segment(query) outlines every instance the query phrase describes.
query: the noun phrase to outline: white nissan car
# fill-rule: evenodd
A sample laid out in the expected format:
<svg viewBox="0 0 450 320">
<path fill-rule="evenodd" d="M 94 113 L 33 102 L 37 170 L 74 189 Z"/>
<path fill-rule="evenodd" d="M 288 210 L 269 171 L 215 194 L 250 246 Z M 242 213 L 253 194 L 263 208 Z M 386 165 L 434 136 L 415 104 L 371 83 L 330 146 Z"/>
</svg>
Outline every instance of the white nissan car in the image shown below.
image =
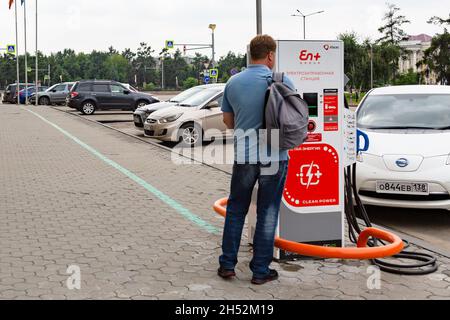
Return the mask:
<svg viewBox="0 0 450 320">
<path fill-rule="evenodd" d="M 445 209 L 450 210 L 450 86 L 395 86 L 375 89 L 368 93 L 357 109 L 357 116 L 358 128 L 369 136 L 369 149 L 361 155 L 357 164 L 357 188 L 364 204 L 381 206 L 428 209 Z"/>
</svg>

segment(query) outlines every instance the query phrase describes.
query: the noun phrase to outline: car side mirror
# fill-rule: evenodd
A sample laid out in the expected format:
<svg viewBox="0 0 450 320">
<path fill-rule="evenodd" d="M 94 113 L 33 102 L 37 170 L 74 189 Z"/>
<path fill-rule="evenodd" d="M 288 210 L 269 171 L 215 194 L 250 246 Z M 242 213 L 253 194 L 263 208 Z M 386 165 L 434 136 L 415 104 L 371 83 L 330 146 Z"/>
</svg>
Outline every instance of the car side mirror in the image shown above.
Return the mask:
<svg viewBox="0 0 450 320">
<path fill-rule="evenodd" d="M 208 109 L 219 108 L 220 106 L 218 101 L 213 101 L 209 103 L 208 103 L 205 108 L 206 109 Z"/>
<path fill-rule="evenodd" d="M 127 95 L 131 93 L 129 90 L 124 90 L 123 93 Z"/>
</svg>

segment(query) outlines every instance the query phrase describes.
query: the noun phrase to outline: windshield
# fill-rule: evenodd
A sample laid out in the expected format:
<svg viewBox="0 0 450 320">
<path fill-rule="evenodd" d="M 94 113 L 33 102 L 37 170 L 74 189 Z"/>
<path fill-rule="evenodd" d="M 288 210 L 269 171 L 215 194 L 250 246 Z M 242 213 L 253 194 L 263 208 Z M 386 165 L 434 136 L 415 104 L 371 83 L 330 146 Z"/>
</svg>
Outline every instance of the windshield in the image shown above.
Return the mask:
<svg viewBox="0 0 450 320">
<path fill-rule="evenodd" d="M 220 88 L 213 88 L 215 89 L 210 89 L 204 90 L 185 100 L 180 104 L 180 106 L 185 107 L 195 107 L 199 106 L 203 104 L 212 98 L 224 89 Z"/>
<path fill-rule="evenodd" d="M 195 94 L 206 89 L 199 87 L 194 87 L 185 91 L 170 99 L 169 102 L 179 103 L 189 98 Z"/>
<path fill-rule="evenodd" d="M 52 86 L 45 91 L 48 92 L 49 92 L 58 86 L 58 84 L 56 84 Z"/>
<path fill-rule="evenodd" d="M 450 127 L 450 95 L 440 94 L 406 94 L 401 95 L 369 95 L 360 108 L 357 116 L 359 128 L 374 129 L 387 129 L 420 128 L 441 129 Z"/>
</svg>

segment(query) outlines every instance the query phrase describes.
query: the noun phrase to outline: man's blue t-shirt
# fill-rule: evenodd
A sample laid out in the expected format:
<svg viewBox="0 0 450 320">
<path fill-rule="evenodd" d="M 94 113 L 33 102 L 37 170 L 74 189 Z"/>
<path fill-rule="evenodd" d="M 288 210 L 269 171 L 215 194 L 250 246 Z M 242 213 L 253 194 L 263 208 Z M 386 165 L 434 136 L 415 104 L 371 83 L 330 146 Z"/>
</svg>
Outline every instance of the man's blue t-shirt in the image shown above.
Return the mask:
<svg viewBox="0 0 450 320">
<path fill-rule="evenodd" d="M 263 128 L 264 115 L 265 109 L 265 95 L 273 76 L 273 72 L 267 66 L 259 64 L 255 64 L 249 66 L 246 70 L 232 77 L 228 82 L 225 89 L 222 107 L 223 112 L 233 113 L 235 118 L 235 161 L 242 163 L 255 163 L 262 160 L 258 153 L 258 140 L 253 138 L 254 136 L 250 134 L 252 130 L 256 133 Z M 287 150 L 279 150 L 279 161 L 288 160 Z M 295 86 L 289 78 L 285 76 L 282 81 L 293 90 L 295 90 Z M 248 134 L 238 134 L 241 130 Z M 245 154 L 239 151 L 245 149 Z"/>
</svg>

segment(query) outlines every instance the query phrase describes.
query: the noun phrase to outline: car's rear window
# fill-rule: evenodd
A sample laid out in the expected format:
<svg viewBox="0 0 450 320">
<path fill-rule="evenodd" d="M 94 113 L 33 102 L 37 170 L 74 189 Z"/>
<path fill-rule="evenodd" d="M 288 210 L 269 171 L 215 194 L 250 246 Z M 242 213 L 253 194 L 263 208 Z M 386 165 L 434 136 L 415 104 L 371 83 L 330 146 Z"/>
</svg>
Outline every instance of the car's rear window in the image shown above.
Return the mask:
<svg viewBox="0 0 450 320">
<path fill-rule="evenodd" d="M 358 110 L 358 127 L 372 129 L 390 128 L 390 129 L 411 127 L 418 128 L 442 128 L 450 126 L 450 94 L 401 94 L 397 95 L 369 95 Z"/>
</svg>

